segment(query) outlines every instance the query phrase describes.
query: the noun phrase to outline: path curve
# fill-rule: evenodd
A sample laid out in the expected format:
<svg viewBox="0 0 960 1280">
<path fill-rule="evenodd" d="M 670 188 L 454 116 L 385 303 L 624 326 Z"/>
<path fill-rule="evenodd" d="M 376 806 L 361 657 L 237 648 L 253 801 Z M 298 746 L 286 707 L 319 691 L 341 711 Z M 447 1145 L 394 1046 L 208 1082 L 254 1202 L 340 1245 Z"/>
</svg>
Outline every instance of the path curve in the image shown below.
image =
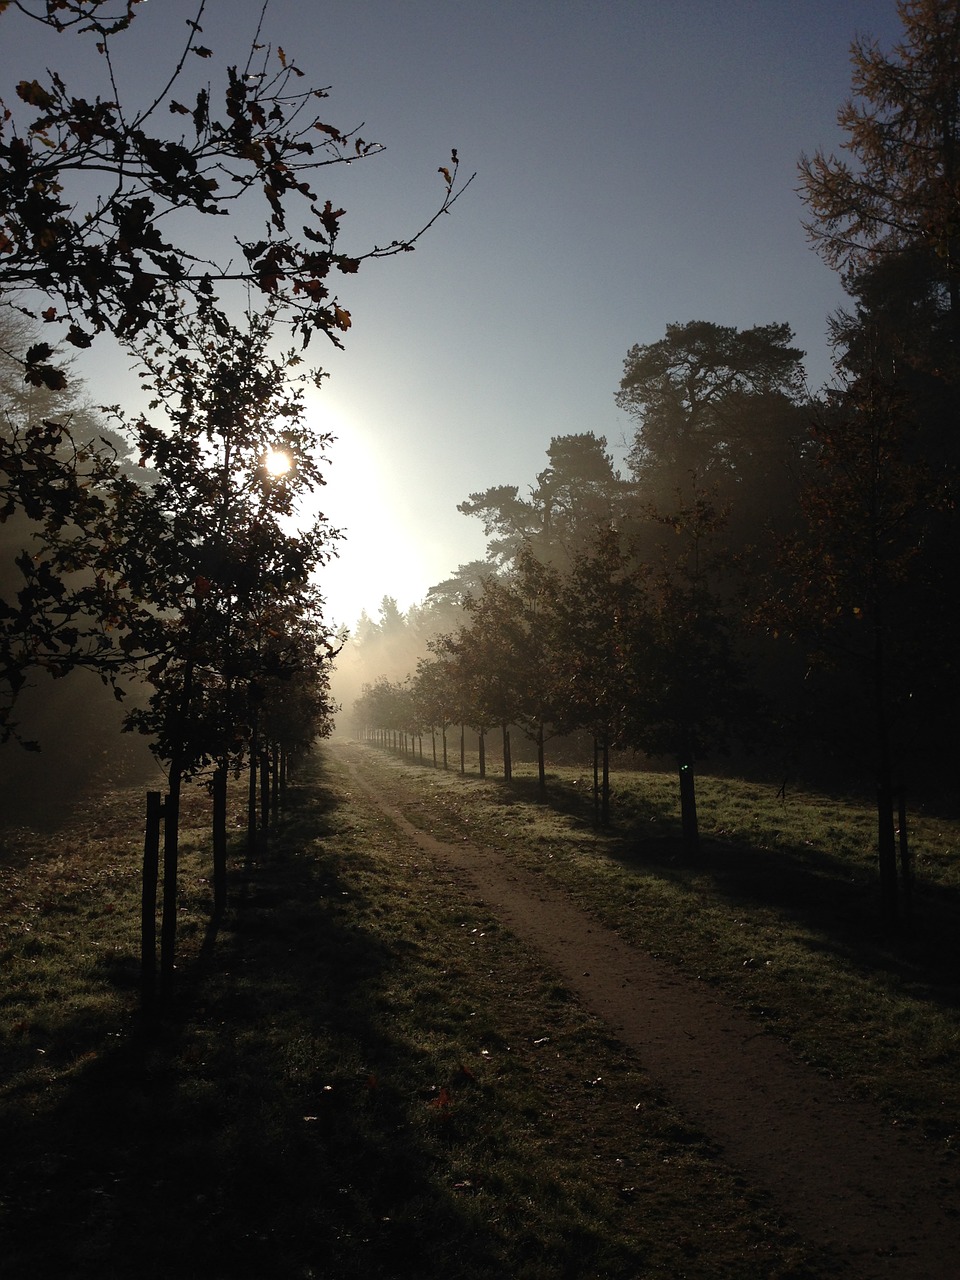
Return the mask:
<svg viewBox="0 0 960 1280">
<path fill-rule="evenodd" d="M 578 909 L 561 890 L 514 866 L 495 850 L 440 841 L 409 821 L 395 800 L 363 775 L 363 749 L 344 748 L 351 778 L 399 830 L 425 853 L 454 869 L 461 889 L 480 898 L 517 937 L 536 948 L 567 985 L 633 1050 L 653 1081 L 720 1147 L 727 1161 L 767 1191 L 786 1221 L 810 1242 L 825 1247 L 847 1263 L 856 1280 L 958 1280 L 960 1276 L 960 1186 L 954 1173 L 927 1148 L 890 1124 L 869 1104 L 843 1097 L 830 1081 L 793 1058 L 788 1049 L 723 998 L 634 946 Z"/>
</svg>

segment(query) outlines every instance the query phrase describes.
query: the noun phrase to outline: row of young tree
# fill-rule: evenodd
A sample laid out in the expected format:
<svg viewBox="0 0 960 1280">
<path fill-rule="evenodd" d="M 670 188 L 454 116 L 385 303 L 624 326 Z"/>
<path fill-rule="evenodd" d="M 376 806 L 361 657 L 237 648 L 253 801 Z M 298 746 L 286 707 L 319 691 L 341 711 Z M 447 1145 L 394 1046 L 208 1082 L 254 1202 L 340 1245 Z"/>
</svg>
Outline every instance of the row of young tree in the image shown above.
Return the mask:
<svg viewBox="0 0 960 1280">
<path fill-rule="evenodd" d="M 837 375 L 835 385 L 814 397 L 805 390 L 802 358 L 785 323 L 740 330 L 702 321 L 669 325 L 662 340 L 628 351 L 617 401 L 635 423 L 626 478 L 617 473 L 604 439 L 587 432 L 552 440 L 548 464 L 526 496 L 513 484 L 470 495 L 459 509 L 482 520 L 489 539 L 487 564 L 466 566 L 438 591 L 438 600 L 459 592 L 466 616 L 430 641 L 409 683 L 392 674 L 368 685 L 356 708 L 358 723 L 392 731 L 455 724 L 501 728 L 509 775 L 508 726 L 517 726 L 538 744 L 541 779 L 547 735 L 587 730 L 602 760 L 612 744 L 678 761 L 685 836 L 697 844 L 693 764 L 736 742 L 782 762 L 784 774 L 803 763 L 820 781 L 871 778 L 877 791 L 879 871 L 885 924 L 894 929 L 909 871 L 903 792 L 931 793 L 955 783 L 955 730 L 959 689 L 955 579 L 960 539 L 957 510 L 960 299 L 957 154 L 960 141 L 960 5 L 954 0 L 904 0 L 899 7 L 905 38 L 891 56 L 866 40 L 853 45 L 854 97 L 839 113 L 853 163 L 820 153 L 800 163 L 813 243 L 841 274 L 851 305 L 831 320 Z"/>
<path fill-rule="evenodd" d="M 123 727 L 144 734 L 168 773 L 164 813 L 164 896 L 161 980 L 171 979 L 176 908 L 178 812 L 183 781 L 204 775 L 213 789 L 214 910 L 225 906 L 226 780 L 248 774 L 248 839 L 254 844 L 272 812 L 288 761 L 331 729 L 330 666 L 340 642 L 326 622 L 316 574 L 336 551 L 338 536 L 317 508 L 328 438 L 308 424 L 303 391 L 323 376 L 304 363 L 303 349 L 317 332 L 339 345 L 351 318 L 336 296 L 333 279 L 355 275 L 364 260 L 411 249 L 424 231 L 356 256 L 337 247 L 343 210 L 320 199 L 311 185 L 323 167 L 364 159 L 382 150 L 318 115 L 327 90 L 308 85 L 294 61 L 264 37 L 265 3 L 244 65 L 225 67 L 220 102 L 207 76 L 213 53 L 202 41 L 206 0 L 198 0 L 160 95 L 140 104 L 120 100 L 123 41 L 139 14 L 140 0 L 15 0 L 0 6 L 0 25 L 29 20 L 40 38 L 72 35 L 96 46 L 104 92 L 74 93 L 58 72 L 19 81 L 0 106 L 0 505 L 4 557 L 0 585 L 0 743 L 35 748 L 24 695 L 30 686 L 86 668 L 131 706 Z M 65 347 L 80 351 L 95 345 L 138 370 L 144 409 L 130 413 L 117 405 L 85 410 Z M 458 197 L 456 153 L 442 172 L 437 217 Z M 202 223 L 226 217 L 232 236 L 219 235 L 212 251 Z"/>
</svg>

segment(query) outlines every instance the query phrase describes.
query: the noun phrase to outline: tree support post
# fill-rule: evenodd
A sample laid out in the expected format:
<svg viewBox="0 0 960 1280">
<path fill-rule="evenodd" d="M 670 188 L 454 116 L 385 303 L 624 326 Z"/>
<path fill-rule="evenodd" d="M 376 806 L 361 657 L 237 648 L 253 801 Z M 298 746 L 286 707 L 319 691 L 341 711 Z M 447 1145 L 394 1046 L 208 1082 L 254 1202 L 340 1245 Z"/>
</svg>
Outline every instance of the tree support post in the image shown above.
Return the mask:
<svg viewBox="0 0 960 1280">
<path fill-rule="evenodd" d="M 693 858 L 698 857 L 700 850 L 699 831 L 697 814 L 694 770 L 692 760 L 685 759 L 680 762 L 679 770 L 682 834 L 684 851 L 687 856 Z"/>
</svg>

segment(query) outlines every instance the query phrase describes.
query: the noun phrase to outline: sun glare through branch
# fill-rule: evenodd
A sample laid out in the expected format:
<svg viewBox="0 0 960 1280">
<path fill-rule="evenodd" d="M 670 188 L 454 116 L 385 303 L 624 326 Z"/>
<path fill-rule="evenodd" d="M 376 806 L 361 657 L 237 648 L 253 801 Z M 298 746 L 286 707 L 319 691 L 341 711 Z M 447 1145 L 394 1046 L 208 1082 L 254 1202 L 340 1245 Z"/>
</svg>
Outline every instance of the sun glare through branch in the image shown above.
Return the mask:
<svg viewBox="0 0 960 1280">
<path fill-rule="evenodd" d="M 287 474 L 293 466 L 293 461 L 290 454 L 284 450 L 271 448 L 264 455 L 263 465 L 267 474 L 272 477 L 278 478 Z"/>
</svg>

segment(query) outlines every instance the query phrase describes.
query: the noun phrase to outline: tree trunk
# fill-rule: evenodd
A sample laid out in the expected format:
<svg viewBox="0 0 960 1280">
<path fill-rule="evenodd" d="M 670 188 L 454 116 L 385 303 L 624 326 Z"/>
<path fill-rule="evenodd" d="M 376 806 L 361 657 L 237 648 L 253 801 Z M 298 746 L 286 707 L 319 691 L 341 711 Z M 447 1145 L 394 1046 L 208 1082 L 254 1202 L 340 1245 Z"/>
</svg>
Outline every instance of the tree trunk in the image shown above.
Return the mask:
<svg viewBox="0 0 960 1280">
<path fill-rule="evenodd" d="M 886 708 L 886 665 L 882 626 L 876 625 L 874 661 L 874 686 L 877 750 L 878 870 L 880 883 L 882 924 L 886 933 L 892 936 L 897 930 L 899 913 L 896 841 L 893 813 L 894 793 L 891 763 L 890 739 Z"/>
<path fill-rule="evenodd" d="M 903 919 L 909 923 L 912 919 L 913 866 L 909 842 L 905 791 L 901 788 L 898 797 L 898 831 L 901 885 L 903 904 Z"/>
<path fill-rule="evenodd" d="M 145 1010 L 152 1008 L 156 995 L 156 914 L 159 866 L 160 828 L 162 813 L 162 801 L 160 792 L 151 791 L 146 793 L 146 813 L 144 847 L 142 869 L 141 916 L 141 993 L 142 1005 Z"/>
<path fill-rule="evenodd" d="M 250 748 L 247 809 L 247 854 L 252 856 L 256 851 L 257 841 L 257 774 L 258 746 L 255 728 L 250 743 Z"/>
<path fill-rule="evenodd" d="M 460 774 L 465 776 L 465 725 L 461 724 L 460 741 Z"/>
<path fill-rule="evenodd" d="M 897 931 L 899 917 L 896 842 L 893 812 L 893 789 L 888 775 L 880 778 L 877 788 L 878 838 L 878 863 L 881 897 L 881 914 L 883 926 L 889 936 Z"/>
<path fill-rule="evenodd" d="M 479 771 L 481 778 L 485 778 L 486 771 L 485 748 L 485 733 L 482 729 L 478 734 Z"/>
<path fill-rule="evenodd" d="M 610 815 L 610 788 L 609 765 L 609 736 L 605 733 L 602 740 L 602 777 L 601 800 L 601 824 L 605 828 L 609 825 Z"/>
<path fill-rule="evenodd" d="M 260 806 L 262 835 L 265 843 L 270 825 L 270 756 L 268 748 L 260 752 Z"/>
<path fill-rule="evenodd" d="M 175 962 L 178 874 L 178 834 L 181 782 L 181 768 L 179 759 L 171 763 L 168 795 L 164 803 L 163 884 L 160 955 L 160 980 L 162 994 L 169 994 L 172 985 Z"/>
<path fill-rule="evenodd" d="M 213 811 L 212 820 L 214 913 L 219 920 L 226 908 L 226 863 L 227 841 L 226 824 L 227 802 L 227 766 L 225 762 L 221 762 L 216 769 L 213 778 Z"/>
<path fill-rule="evenodd" d="M 502 728 L 503 764 L 505 781 L 512 781 L 512 763 L 510 743 L 510 735 L 507 725 L 503 723 Z"/>
<path fill-rule="evenodd" d="M 593 742 L 593 794 L 594 826 L 600 826 L 600 783 L 599 770 L 600 748 L 599 737 L 594 733 Z"/>
<path fill-rule="evenodd" d="M 546 792 L 545 769 L 544 726 L 542 718 L 538 720 L 537 741 L 538 787 L 541 796 Z"/>
</svg>

